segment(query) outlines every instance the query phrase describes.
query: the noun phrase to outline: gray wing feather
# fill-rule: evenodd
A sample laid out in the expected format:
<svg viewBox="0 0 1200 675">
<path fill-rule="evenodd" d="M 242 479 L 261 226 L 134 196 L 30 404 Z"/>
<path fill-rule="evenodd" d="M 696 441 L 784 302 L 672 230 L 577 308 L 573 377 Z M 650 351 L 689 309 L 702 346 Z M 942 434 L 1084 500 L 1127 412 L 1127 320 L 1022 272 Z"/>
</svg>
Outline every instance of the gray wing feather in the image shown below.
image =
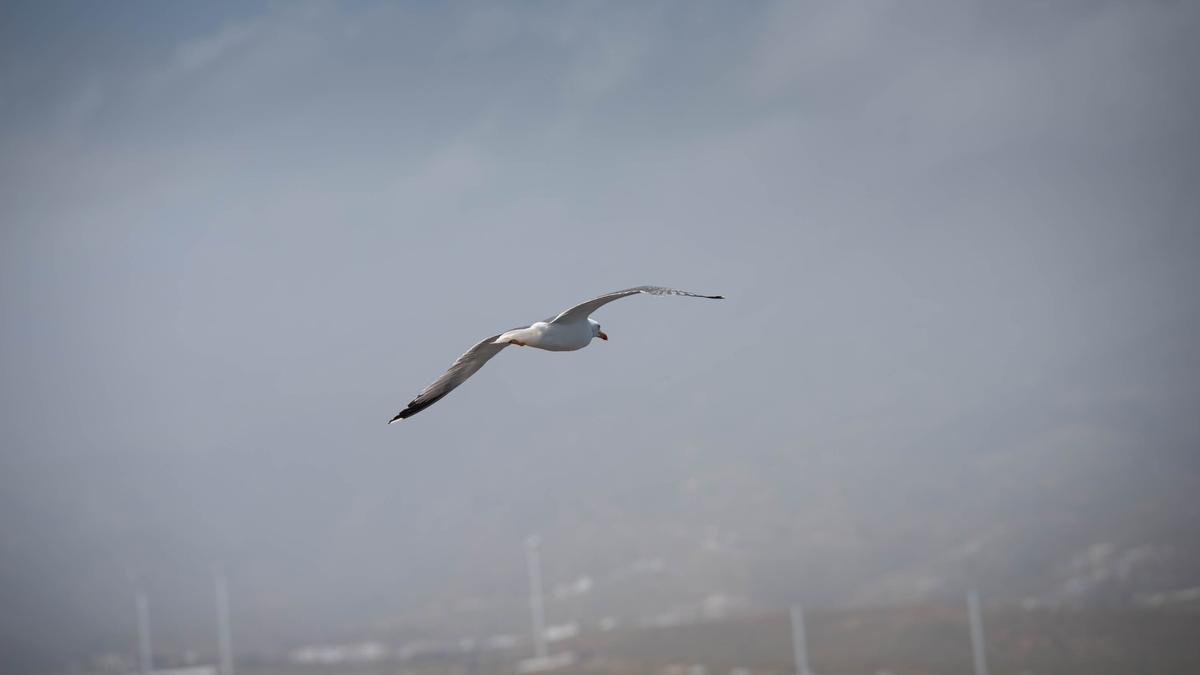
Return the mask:
<svg viewBox="0 0 1200 675">
<path fill-rule="evenodd" d="M 412 416 L 437 402 L 479 370 L 485 363 L 506 347 L 509 343 L 493 344 L 502 333 L 484 339 L 475 345 L 456 360 L 444 374 L 424 389 L 403 409 L 390 420 L 389 424 Z"/>
<path fill-rule="evenodd" d="M 724 299 L 719 295 L 704 295 L 676 289 L 654 286 L 639 286 L 606 294 L 590 300 L 570 308 L 553 318 L 549 322 L 566 322 L 585 319 L 602 306 L 616 300 L 626 297 L 639 294 L 685 296 L 712 299 Z"/>
</svg>

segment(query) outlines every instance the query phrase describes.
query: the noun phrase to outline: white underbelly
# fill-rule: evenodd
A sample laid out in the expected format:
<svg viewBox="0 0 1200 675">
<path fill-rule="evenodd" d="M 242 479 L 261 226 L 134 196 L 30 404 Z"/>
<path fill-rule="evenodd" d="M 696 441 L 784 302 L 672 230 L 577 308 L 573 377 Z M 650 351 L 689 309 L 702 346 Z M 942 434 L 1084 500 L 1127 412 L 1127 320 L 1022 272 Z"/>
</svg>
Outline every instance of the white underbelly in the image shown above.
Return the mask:
<svg viewBox="0 0 1200 675">
<path fill-rule="evenodd" d="M 589 344 L 593 336 L 591 325 L 585 322 L 581 322 L 566 324 L 551 324 L 539 322 L 530 328 L 537 331 L 537 338 L 526 344 L 530 346 L 550 351 L 571 351 L 581 349 Z"/>
</svg>

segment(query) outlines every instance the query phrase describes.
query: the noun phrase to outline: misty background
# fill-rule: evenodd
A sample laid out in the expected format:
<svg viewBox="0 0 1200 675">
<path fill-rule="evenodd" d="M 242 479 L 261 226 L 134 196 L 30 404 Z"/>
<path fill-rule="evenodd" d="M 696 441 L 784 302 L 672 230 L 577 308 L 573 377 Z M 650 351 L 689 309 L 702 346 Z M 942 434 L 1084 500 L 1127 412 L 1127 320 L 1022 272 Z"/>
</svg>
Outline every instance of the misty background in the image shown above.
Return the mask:
<svg viewBox="0 0 1200 675">
<path fill-rule="evenodd" d="M 162 648 L 212 650 L 211 569 L 228 570 L 237 648 L 254 651 L 386 630 L 416 636 L 525 629 L 523 539 L 540 533 L 548 589 L 567 583 L 549 614 L 635 618 L 714 599 L 740 606 L 872 606 L 958 596 L 972 578 L 989 601 L 1121 604 L 1200 585 L 1200 339 L 1200 46 L 1200 5 L 1135 2 L 544 3 L 4 3 L 0 8 L 0 657 L 13 671 L 132 651 L 134 583 L 147 585 Z M 477 339 L 638 283 L 725 294 L 723 303 L 635 296 L 596 313 L 612 340 L 571 354 L 509 349 L 441 403 L 397 426 L 384 423 Z M 571 601 L 570 582 L 587 577 L 588 599 Z"/>
</svg>

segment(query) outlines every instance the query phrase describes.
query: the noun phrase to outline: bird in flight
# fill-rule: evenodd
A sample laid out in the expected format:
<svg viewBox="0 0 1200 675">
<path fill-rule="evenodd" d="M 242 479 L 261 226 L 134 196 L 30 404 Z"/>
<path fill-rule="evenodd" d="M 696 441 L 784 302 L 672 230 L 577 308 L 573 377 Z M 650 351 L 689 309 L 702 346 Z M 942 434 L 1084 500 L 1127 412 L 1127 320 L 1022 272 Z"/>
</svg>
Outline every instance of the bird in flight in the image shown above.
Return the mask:
<svg viewBox="0 0 1200 675">
<path fill-rule="evenodd" d="M 608 341 L 608 336 L 590 315 L 602 306 L 619 299 L 639 294 L 683 296 L 712 299 L 724 299 L 719 295 L 703 295 L 675 289 L 653 286 L 640 286 L 602 295 L 572 307 L 551 318 L 485 338 L 457 359 L 444 374 L 423 390 L 402 410 L 390 420 L 389 424 L 411 417 L 440 400 L 474 374 L 489 360 L 510 344 L 537 348 L 550 351 L 574 351 L 587 346 L 595 336 Z"/>
</svg>

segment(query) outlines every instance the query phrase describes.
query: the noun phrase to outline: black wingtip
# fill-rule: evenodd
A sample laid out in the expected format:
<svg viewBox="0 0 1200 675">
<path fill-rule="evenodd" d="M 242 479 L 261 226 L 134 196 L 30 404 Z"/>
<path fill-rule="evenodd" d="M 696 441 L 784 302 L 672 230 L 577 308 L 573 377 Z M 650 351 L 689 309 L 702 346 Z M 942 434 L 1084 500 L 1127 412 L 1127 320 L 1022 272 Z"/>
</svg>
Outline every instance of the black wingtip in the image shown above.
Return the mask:
<svg viewBox="0 0 1200 675">
<path fill-rule="evenodd" d="M 405 409 L 401 411 L 389 421 L 389 425 L 395 422 L 406 419 L 427 408 L 443 398 L 447 394 L 442 394 L 419 402 L 415 401 L 410 403 Z"/>
</svg>

